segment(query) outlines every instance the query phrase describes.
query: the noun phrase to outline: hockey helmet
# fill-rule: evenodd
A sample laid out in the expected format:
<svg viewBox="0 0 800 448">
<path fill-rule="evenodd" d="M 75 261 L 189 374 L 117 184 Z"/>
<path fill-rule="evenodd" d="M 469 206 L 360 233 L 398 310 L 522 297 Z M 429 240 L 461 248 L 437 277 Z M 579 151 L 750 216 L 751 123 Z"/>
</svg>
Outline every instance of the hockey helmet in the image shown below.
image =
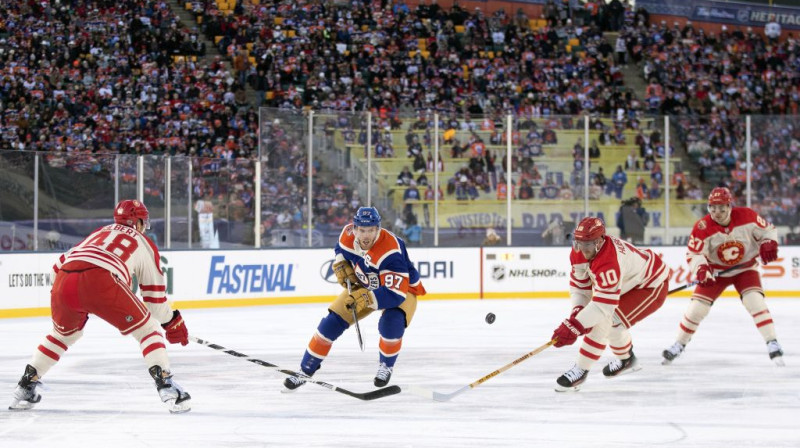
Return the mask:
<svg viewBox="0 0 800 448">
<path fill-rule="evenodd" d="M 140 219 L 143 222 L 145 230 L 150 228 L 149 212 L 143 203 L 137 200 L 122 200 L 116 205 L 114 212 L 114 222 L 120 224 L 135 228 L 136 224 Z"/>
<path fill-rule="evenodd" d="M 372 207 L 360 207 L 357 211 L 353 219 L 353 224 L 357 227 L 365 227 L 376 226 L 380 227 L 381 221 L 381 217 L 379 213 L 376 208 Z"/>
<path fill-rule="evenodd" d="M 605 227 L 603 222 L 601 219 L 594 217 L 587 217 L 582 219 L 576 227 L 572 238 L 577 241 L 593 241 L 605 236 Z"/>
<path fill-rule="evenodd" d="M 733 201 L 732 195 L 729 189 L 725 187 L 715 187 L 711 192 L 708 198 L 708 205 L 732 205 Z"/>
</svg>

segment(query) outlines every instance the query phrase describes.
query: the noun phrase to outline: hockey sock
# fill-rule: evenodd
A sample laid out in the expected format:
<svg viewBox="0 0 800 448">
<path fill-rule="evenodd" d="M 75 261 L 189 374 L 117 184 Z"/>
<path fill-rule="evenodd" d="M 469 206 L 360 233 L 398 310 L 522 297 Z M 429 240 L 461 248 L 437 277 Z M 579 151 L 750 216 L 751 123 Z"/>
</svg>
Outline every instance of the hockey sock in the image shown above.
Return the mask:
<svg viewBox="0 0 800 448">
<path fill-rule="evenodd" d="M 350 325 L 340 316 L 333 312 L 329 312 L 329 314 L 321 320 L 314 335 L 312 337 L 301 362 L 301 370 L 308 375 L 311 375 L 318 370 L 322 362 L 327 356 L 331 348 L 333 343 Z"/>
<path fill-rule="evenodd" d="M 64 336 L 53 330 L 38 347 L 33 356 L 29 364 L 36 369 L 39 378 L 43 377 L 59 360 L 60 358 L 68 349 L 72 345 L 83 336 L 83 330 L 80 330 L 68 336 Z"/>
<path fill-rule="evenodd" d="M 170 371 L 170 365 L 166 350 L 166 346 L 164 338 L 159 330 L 158 325 L 154 318 L 150 317 L 143 325 L 132 332 L 131 335 L 139 342 L 143 357 L 148 369 L 154 366 L 158 366 L 165 371 Z"/>
<path fill-rule="evenodd" d="M 616 324 L 611 330 L 609 334 L 609 346 L 616 357 L 622 360 L 630 358 L 630 353 L 632 346 L 632 341 L 629 330 L 622 324 Z"/>
<path fill-rule="evenodd" d="M 584 336 L 579 351 L 578 358 L 576 363 L 581 369 L 590 370 L 594 363 L 599 360 L 606 347 L 611 323 L 605 320 L 593 326 L 591 331 Z"/>
<path fill-rule="evenodd" d="M 389 367 L 393 367 L 396 361 L 402 345 L 402 337 L 404 334 L 406 321 L 404 312 L 397 308 L 385 310 L 379 321 L 378 325 L 380 336 L 379 348 L 380 354 L 380 362 L 384 363 Z"/>
<path fill-rule="evenodd" d="M 776 340 L 776 333 L 775 328 L 771 314 L 765 302 L 764 296 L 760 293 L 752 290 L 745 293 L 742 298 L 742 303 L 753 318 L 755 324 L 765 341 Z"/>
<path fill-rule="evenodd" d="M 685 346 L 691 339 L 702 321 L 709 313 L 711 306 L 708 302 L 696 299 L 692 299 L 683 317 L 679 326 L 679 331 L 676 340 Z"/>
</svg>

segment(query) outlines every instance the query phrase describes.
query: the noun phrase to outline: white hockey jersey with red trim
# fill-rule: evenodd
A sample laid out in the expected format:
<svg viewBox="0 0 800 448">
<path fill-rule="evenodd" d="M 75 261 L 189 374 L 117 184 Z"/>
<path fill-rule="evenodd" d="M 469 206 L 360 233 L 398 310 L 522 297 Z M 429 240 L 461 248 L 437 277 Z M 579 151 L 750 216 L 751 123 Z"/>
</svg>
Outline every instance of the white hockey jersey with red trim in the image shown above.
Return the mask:
<svg viewBox="0 0 800 448">
<path fill-rule="evenodd" d="M 579 321 L 587 328 L 593 326 L 604 318 L 611 318 L 619 304 L 620 296 L 634 289 L 655 288 L 669 278 L 670 271 L 661 258 L 651 250 L 638 248 L 627 242 L 615 237 L 606 235 L 602 247 L 591 261 L 587 261 L 581 252 L 573 248 L 570 255 L 570 261 L 572 266 L 570 278 L 570 292 L 573 306 L 583 306 L 587 307 L 578 315 Z"/>
<path fill-rule="evenodd" d="M 53 268 L 56 273 L 66 264 L 72 261 L 83 261 L 107 270 L 122 280 L 130 287 L 132 283 L 132 276 L 136 274 L 142 298 L 156 319 L 163 324 L 172 318 L 171 307 L 167 304 L 166 283 L 160 267 L 160 256 L 157 248 L 151 240 L 134 228 L 119 224 L 110 224 L 96 230 L 80 243 L 60 256 Z"/>
<path fill-rule="evenodd" d="M 717 272 L 740 264 L 742 269 L 737 269 L 721 275 L 728 277 L 733 276 L 756 265 L 759 254 L 760 245 L 768 240 L 777 241 L 777 231 L 774 226 L 766 221 L 753 210 L 746 207 L 732 207 L 730 223 L 725 227 L 715 222 L 709 214 L 696 222 L 692 230 L 688 244 L 687 259 L 692 274 L 696 276 L 698 268 L 704 264 L 708 264 Z"/>
</svg>

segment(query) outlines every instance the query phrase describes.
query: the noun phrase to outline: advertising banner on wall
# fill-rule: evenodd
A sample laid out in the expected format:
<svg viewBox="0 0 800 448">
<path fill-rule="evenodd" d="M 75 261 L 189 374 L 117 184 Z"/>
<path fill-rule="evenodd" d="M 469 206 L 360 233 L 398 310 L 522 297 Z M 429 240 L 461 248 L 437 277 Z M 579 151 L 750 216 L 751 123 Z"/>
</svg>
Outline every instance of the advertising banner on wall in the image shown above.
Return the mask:
<svg viewBox="0 0 800 448">
<path fill-rule="evenodd" d="M 167 296 L 185 308 L 201 307 L 242 306 L 315 302 L 322 303 L 332 300 L 341 291 L 332 270 L 333 251 L 329 249 L 289 250 L 205 251 L 165 251 L 161 253 L 161 264 L 167 283 Z M 411 248 L 409 252 L 419 271 L 428 294 L 427 299 L 568 298 L 569 278 L 569 247 L 553 248 L 493 248 Z M 0 317 L 15 317 L 47 315 L 54 276 L 52 266 L 59 252 L 0 254 Z M 800 297 L 800 246 L 780 247 L 779 260 L 761 268 L 763 283 L 768 294 L 777 297 Z M 693 280 L 687 269 L 684 247 L 657 247 L 653 250 L 661 255 L 672 270 L 671 289 Z M 687 297 L 690 289 L 676 295 Z M 725 295 L 734 296 L 736 291 L 730 290 Z"/>
<path fill-rule="evenodd" d="M 170 299 L 191 307 L 276 304 L 283 303 L 324 302 L 332 299 L 341 292 L 332 269 L 334 254 L 333 249 L 310 249 L 306 250 L 194 251 L 162 251 L 160 261 L 167 285 L 167 294 Z M 409 253 L 418 270 L 431 299 L 478 298 L 480 287 L 480 258 L 478 249 L 441 249 L 411 248 Z M 50 300 L 49 294 L 54 278 L 52 267 L 59 253 L 0 254 L 0 309 L 47 308 Z"/>
<path fill-rule="evenodd" d="M 636 7 L 643 7 L 651 14 L 674 15 L 696 21 L 721 23 L 744 26 L 762 27 L 771 22 L 777 22 L 784 30 L 800 30 L 800 9 L 796 8 L 753 4 L 748 3 L 713 1 L 660 0 L 636 0 Z"/>
</svg>

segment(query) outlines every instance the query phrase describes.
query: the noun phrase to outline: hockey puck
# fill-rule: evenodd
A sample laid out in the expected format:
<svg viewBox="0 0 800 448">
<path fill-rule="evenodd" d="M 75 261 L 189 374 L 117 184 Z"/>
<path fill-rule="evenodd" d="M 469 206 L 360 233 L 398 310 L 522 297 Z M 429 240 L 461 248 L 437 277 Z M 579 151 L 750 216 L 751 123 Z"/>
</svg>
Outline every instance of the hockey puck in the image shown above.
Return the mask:
<svg viewBox="0 0 800 448">
<path fill-rule="evenodd" d="M 496 318 L 495 314 L 490 312 L 486 315 L 485 320 L 487 324 L 493 324 Z"/>
</svg>

